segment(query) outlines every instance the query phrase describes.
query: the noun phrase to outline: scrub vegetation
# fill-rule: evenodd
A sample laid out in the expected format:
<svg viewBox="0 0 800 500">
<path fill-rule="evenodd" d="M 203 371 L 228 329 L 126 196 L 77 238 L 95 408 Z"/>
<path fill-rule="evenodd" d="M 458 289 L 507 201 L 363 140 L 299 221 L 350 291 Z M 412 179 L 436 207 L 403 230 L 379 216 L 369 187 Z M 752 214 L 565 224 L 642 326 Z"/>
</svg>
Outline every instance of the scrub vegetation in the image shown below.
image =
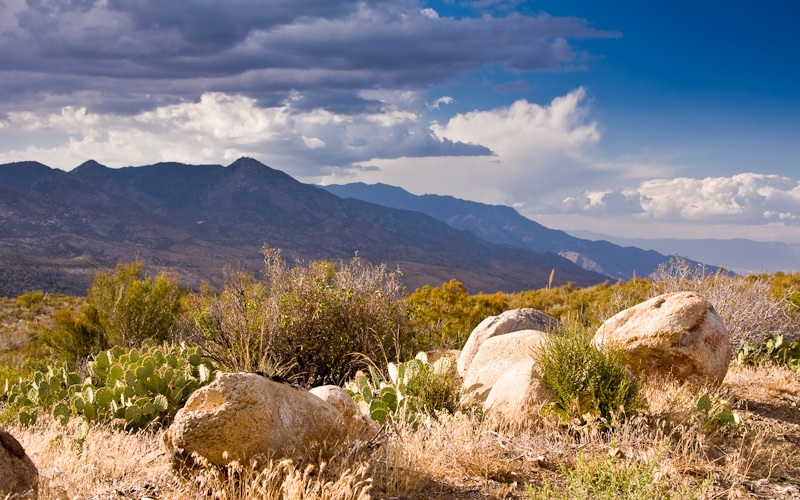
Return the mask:
<svg viewBox="0 0 800 500">
<path fill-rule="evenodd" d="M 265 270 L 261 277 L 230 270 L 222 290 L 185 291 L 167 274 L 149 275 L 140 262 L 121 264 L 114 270 L 98 273 L 85 298 L 57 296 L 34 291 L 0 301 L 0 423 L 21 442 L 41 473 L 40 498 L 217 498 L 354 499 L 383 498 L 501 499 L 584 498 L 687 498 L 790 497 L 800 495 L 800 459 L 796 452 L 800 436 L 800 275 L 731 276 L 692 267 L 678 259 L 647 278 L 583 288 L 567 285 L 513 294 L 470 294 L 457 280 L 407 293 L 395 272 L 359 259 L 342 262 L 285 262 L 277 250 L 264 248 Z M 161 443 L 166 426 L 191 392 L 225 371 L 257 371 L 284 377 L 306 387 L 334 383 L 345 387 L 363 410 L 383 425 L 381 445 L 370 449 L 334 451 L 326 461 L 282 460 L 201 470 L 190 480 L 173 473 Z M 622 352 L 597 348 L 589 341 L 591 333 L 609 316 L 658 294 L 678 290 L 694 290 L 709 299 L 732 334 L 735 349 L 729 373 L 720 387 L 696 387 L 665 379 L 638 380 L 621 367 Z M 472 329 L 486 317 L 517 307 L 534 307 L 561 320 L 565 328 L 536 353 L 535 374 L 554 397 L 514 423 L 484 413 L 479 405 L 462 403 L 453 361 L 438 354 L 462 347 Z"/>
</svg>

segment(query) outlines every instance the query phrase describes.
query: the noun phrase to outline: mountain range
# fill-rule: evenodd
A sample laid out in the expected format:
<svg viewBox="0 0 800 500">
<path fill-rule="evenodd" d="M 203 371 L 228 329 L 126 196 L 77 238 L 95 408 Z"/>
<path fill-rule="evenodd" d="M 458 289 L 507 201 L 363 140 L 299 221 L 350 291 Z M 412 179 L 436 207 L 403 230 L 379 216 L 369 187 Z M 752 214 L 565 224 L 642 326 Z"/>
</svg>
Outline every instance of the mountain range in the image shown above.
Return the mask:
<svg viewBox="0 0 800 500">
<path fill-rule="evenodd" d="M 764 273 L 787 272 L 800 272 L 800 244 L 756 241 L 743 238 L 725 239 L 693 239 L 665 238 L 655 239 L 623 238 L 586 231 L 569 231 L 573 236 L 593 240 L 604 240 L 620 245 L 629 245 L 652 250 L 669 255 L 690 255 L 696 261 L 707 263 L 711 262 L 741 275 Z"/>
<path fill-rule="evenodd" d="M 117 262 L 140 258 L 148 268 L 169 270 L 179 274 L 183 285 L 194 288 L 203 280 L 219 286 L 224 268 L 230 266 L 257 273 L 262 269 L 261 247 L 265 244 L 282 250 L 288 259 L 349 259 L 354 255 L 401 270 L 405 284 L 410 290 L 426 284 L 436 286 L 455 277 L 472 292 L 517 291 L 547 286 L 552 271 L 554 285 L 569 282 L 582 286 L 606 281 L 610 275 L 583 267 L 552 252 L 488 240 L 420 212 L 391 208 L 361 200 L 341 198 L 316 186 L 301 183 L 286 174 L 244 157 L 227 166 L 169 163 L 112 169 L 90 160 L 67 173 L 33 161 L 0 165 L 0 295 L 14 296 L 27 289 L 82 294 L 97 269 L 112 267 Z"/>
<path fill-rule="evenodd" d="M 468 231 L 491 243 L 507 245 L 538 252 L 550 252 L 555 253 L 586 269 L 599 273 L 614 279 L 628 280 L 636 276 L 647 276 L 669 258 L 660 253 L 631 246 L 621 246 L 605 241 L 595 241 L 575 237 L 563 231 L 551 229 L 523 216 L 511 207 L 490 205 L 439 195 L 414 195 L 400 188 L 382 184 L 351 183 L 343 185 L 327 185 L 322 187 L 340 197 L 358 199 L 399 209 L 422 212 L 455 228 Z"/>
</svg>

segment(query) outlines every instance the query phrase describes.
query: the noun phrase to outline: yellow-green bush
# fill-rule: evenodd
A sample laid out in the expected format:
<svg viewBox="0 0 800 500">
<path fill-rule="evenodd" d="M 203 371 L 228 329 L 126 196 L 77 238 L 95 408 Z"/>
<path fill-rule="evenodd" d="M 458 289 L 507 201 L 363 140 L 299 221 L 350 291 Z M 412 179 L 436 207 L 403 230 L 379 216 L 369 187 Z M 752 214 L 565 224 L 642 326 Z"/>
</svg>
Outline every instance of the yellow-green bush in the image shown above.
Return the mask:
<svg viewBox="0 0 800 500">
<path fill-rule="evenodd" d="M 461 282 L 454 279 L 437 288 L 426 286 L 413 292 L 409 298 L 409 306 L 413 319 L 413 323 L 421 346 L 427 349 L 440 348 L 461 348 L 474 328 L 486 317 L 500 314 L 508 308 L 508 302 L 502 294 L 487 294 L 469 295 Z"/>
<path fill-rule="evenodd" d="M 161 273 L 154 278 L 145 276 L 142 261 L 137 261 L 126 264 L 118 264 L 113 274 L 103 271 L 97 273 L 93 283 L 88 290 L 87 299 L 88 304 L 96 308 L 99 322 L 110 345 L 132 347 L 139 345 L 148 338 L 161 343 L 169 338 L 181 312 L 180 307 L 181 292 L 177 282 L 177 278 Z"/>
<path fill-rule="evenodd" d="M 648 299 L 652 288 L 652 281 L 645 279 L 635 279 L 627 282 L 620 282 L 612 284 L 604 283 L 590 287 L 580 288 L 571 283 L 558 287 L 533 290 L 508 295 L 508 302 L 509 308 L 520 308 L 527 307 L 536 309 L 560 320 L 578 321 L 586 326 L 597 327 L 604 321 L 618 312 Z"/>
<path fill-rule="evenodd" d="M 181 292 L 177 284 L 177 279 L 162 273 L 154 278 L 145 276 L 142 263 L 138 261 L 126 264 L 119 264 L 113 274 L 103 271 L 98 272 L 88 291 L 86 305 L 78 309 L 66 308 L 53 313 L 54 326 L 43 334 L 43 340 L 52 350 L 55 356 L 72 366 L 89 355 L 114 346 L 137 347 L 148 339 L 161 343 L 171 337 L 181 315 Z"/>
</svg>

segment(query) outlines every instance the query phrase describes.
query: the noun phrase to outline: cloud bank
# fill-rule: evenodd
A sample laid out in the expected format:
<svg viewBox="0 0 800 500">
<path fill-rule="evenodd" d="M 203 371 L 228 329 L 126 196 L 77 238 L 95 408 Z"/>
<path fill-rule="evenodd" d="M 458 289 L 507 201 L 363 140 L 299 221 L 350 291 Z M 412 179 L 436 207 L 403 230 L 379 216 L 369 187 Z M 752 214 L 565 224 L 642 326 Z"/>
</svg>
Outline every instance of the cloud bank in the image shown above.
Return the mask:
<svg viewBox="0 0 800 500">
<path fill-rule="evenodd" d="M 590 27 L 581 19 L 513 14 L 500 16 L 487 15 L 471 18 L 447 18 L 413 0 L 278 0 L 267 3 L 255 0 L 161 2 L 156 0 L 6 0 L 0 3 L 0 110 L 38 110 L 69 105 L 94 111 L 130 114 L 186 100 L 197 101 L 203 93 L 214 92 L 255 98 L 261 106 L 273 107 L 300 93 L 294 107 L 334 109 L 337 113 L 358 112 L 381 104 L 363 96 L 362 90 L 422 90 L 467 71 L 478 70 L 492 63 L 513 71 L 565 69 L 582 65 L 583 54 L 573 51 L 568 40 L 616 36 Z"/>
<path fill-rule="evenodd" d="M 357 181 L 395 183 L 417 193 L 443 193 L 482 202 L 513 205 L 523 208 L 535 207 L 546 201 L 560 200 L 569 193 L 596 183 L 628 184 L 631 179 L 643 180 L 655 173 L 666 174 L 669 170 L 652 165 L 601 161 L 596 148 L 602 136 L 599 124 L 591 119 L 586 90 L 580 87 L 543 105 L 520 99 L 508 106 L 457 114 L 444 123 L 433 122 L 429 128 L 438 140 L 484 147 L 491 151 L 491 156 L 423 158 L 373 158 L 365 163 L 379 167 L 379 171 L 365 172 L 338 170 L 323 180 L 328 184 Z"/>
<path fill-rule="evenodd" d="M 375 111 L 356 114 L 339 114 L 320 108 L 309 110 L 296 107 L 292 99 L 280 106 L 260 107 L 254 98 L 220 93 L 204 93 L 198 101 L 170 104 L 129 116 L 90 112 L 85 108 L 65 107 L 56 113 L 10 112 L 0 125 L 9 130 L 31 134 L 55 134 L 67 138 L 54 146 L 32 146 L 0 152 L 0 162 L 34 159 L 50 165 L 70 169 L 91 157 L 113 166 L 146 164 L 161 161 L 178 161 L 192 163 L 227 162 L 244 155 L 256 157 L 280 169 L 285 169 L 298 176 L 323 176 L 332 168 L 350 168 L 353 163 L 376 157 L 486 155 L 492 152 L 483 146 L 437 138 L 422 120 L 420 111 L 411 111 L 422 107 L 419 94 L 411 92 L 372 92 L 369 97 L 382 104 Z"/>
</svg>

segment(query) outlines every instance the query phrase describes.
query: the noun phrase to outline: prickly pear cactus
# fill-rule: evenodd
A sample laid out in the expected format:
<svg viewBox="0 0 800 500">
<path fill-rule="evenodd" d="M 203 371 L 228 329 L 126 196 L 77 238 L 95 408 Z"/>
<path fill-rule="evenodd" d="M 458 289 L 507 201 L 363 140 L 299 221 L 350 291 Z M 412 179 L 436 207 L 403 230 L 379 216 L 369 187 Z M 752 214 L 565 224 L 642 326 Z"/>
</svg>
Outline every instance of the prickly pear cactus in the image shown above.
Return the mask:
<svg viewBox="0 0 800 500">
<path fill-rule="evenodd" d="M 204 361 L 199 348 L 184 345 L 164 347 L 146 343 L 139 349 L 126 350 L 119 347 L 97 354 L 87 367 L 91 376 L 82 380 L 76 373 L 68 373 L 65 369 L 51 368 L 48 373 L 36 373 L 32 380 L 20 380 L 18 384 L 7 385 L 4 395 L 11 407 L 17 409 L 20 423 L 26 427 L 35 423 L 40 410 L 51 411 L 54 418 L 64 424 L 72 417 L 80 417 L 89 422 L 110 422 L 127 429 L 138 429 L 169 422 L 191 393 L 214 380 L 216 368 L 210 362 Z"/>
<path fill-rule="evenodd" d="M 425 385 L 433 379 L 447 379 L 453 367 L 450 359 L 442 358 L 432 364 L 428 362 L 426 354 L 421 352 L 414 359 L 406 362 L 388 364 L 387 370 L 389 375 L 388 379 L 372 367 L 368 375 L 362 371 L 357 372 L 353 380 L 346 384 L 345 388 L 363 412 L 382 425 L 389 418 L 415 425 L 428 417 L 430 412 L 442 408 L 426 408 L 426 397 L 415 388 L 420 385 Z"/>
</svg>

